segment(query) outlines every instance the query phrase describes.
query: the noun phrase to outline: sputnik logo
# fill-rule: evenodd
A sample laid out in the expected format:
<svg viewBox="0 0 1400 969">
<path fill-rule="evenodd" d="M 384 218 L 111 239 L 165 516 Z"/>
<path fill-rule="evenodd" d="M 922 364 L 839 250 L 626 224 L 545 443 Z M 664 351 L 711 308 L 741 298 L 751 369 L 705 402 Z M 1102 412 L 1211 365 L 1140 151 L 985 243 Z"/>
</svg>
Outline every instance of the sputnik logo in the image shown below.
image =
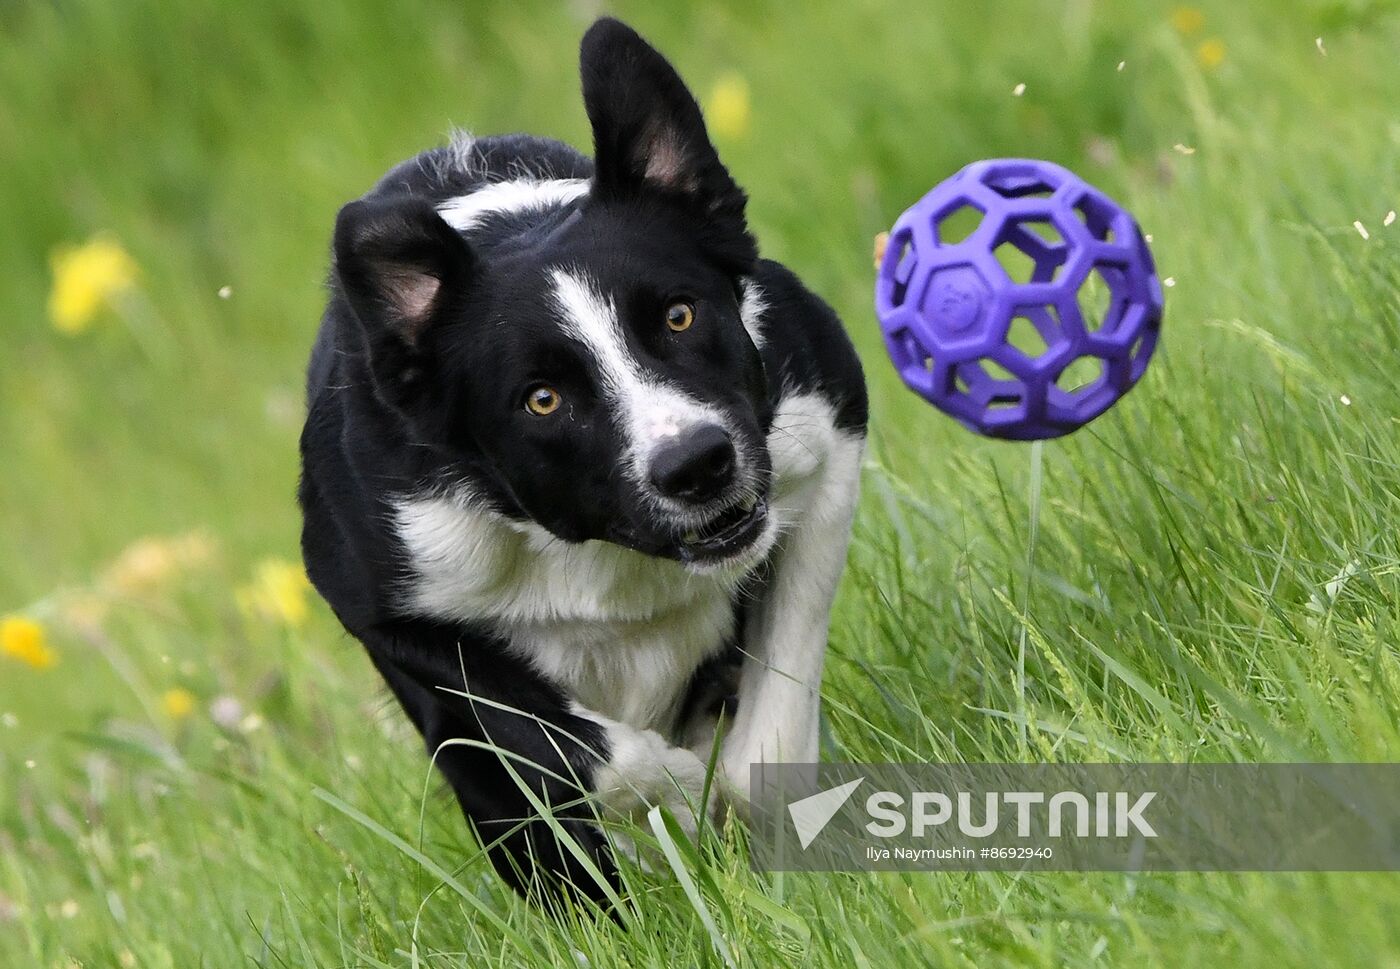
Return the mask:
<svg viewBox="0 0 1400 969">
<path fill-rule="evenodd" d="M 866 778 L 862 777 L 841 785 L 789 803 L 788 810 L 796 830 L 801 848 L 805 851 Z"/>
</svg>

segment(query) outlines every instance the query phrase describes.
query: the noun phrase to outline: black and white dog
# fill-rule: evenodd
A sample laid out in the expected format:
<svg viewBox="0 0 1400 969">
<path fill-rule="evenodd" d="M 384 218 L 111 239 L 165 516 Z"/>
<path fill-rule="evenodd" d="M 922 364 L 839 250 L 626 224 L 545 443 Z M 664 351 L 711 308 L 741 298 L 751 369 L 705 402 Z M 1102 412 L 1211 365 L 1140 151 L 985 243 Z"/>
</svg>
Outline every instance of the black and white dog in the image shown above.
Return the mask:
<svg viewBox="0 0 1400 969">
<path fill-rule="evenodd" d="M 359 639 L 418 729 L 503 875 L 520 890 L 567 885 L 596 898 L 601 890 L 536 809 L 546 803 L 610 878 L 616 871 L 594 809 L 632 814 L 658 802 L 693 820 L 716 743 L 717 789 L 742 811 L 752 763 L 817 759 L 819 694 L 830 606 L 843 567 L 857 494 L 867 408 L 861 365 L 835 314 L 782 266 L 759 258 L 745 220 L 745 197 L 711 147 L 698 106 L 671 65 L 625 24 L 601 19 L 581 41 L 582 89 L 596 149 L 593 162 L 562 143 L 521 135 L 457 140 L 398 165 L 336 220 L 331 296 L 309 364 L 309 414 L 302 440 L 303 552 L 310 577 L 349 632 Z"/>
</svg>

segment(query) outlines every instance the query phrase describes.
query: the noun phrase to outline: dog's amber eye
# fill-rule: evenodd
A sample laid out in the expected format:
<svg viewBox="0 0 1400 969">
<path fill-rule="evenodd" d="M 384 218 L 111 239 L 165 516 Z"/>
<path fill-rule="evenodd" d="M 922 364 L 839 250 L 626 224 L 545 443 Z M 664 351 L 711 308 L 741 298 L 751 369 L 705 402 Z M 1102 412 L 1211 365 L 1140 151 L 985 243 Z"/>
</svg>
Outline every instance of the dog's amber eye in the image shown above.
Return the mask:
<svg viewBox="0 0 1400 969">
<path fill-rule="evenodd" d="M 674 332 L 682 332 L 688 329 L 694 321 L 695 311 L 691 303 L 679 302 L 670 306 L 666 311 L 665 317 L 668 328 Z"/>
<path fill-rule="evenodd" d="M 562 402 L 562 397 L 554 388 L 539 384 L 527 393 L 525 403 L 526 409 L 531 413 L 538 416 L 546 416 L 556 411 Z"/>
</svg>

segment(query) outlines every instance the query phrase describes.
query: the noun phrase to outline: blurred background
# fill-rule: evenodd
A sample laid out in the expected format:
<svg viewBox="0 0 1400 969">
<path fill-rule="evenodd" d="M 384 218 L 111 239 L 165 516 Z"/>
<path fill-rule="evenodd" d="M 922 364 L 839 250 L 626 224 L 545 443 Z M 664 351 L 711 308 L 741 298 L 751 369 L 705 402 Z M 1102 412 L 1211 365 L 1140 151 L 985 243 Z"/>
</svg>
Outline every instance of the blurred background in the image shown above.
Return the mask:
<svg viewBox="0 0 1400 969">
<path fill-rule="evenodd" d="M 833 876 L 777 886 L 750 873 L 731 844 L 700 883 L 721 937 L 697 929 L 693 900 L 662 878 L 649 932 L 627 937 L 537 920 L 496 887 L 359 651 L 309 593 L 300 569 L 294 496 L 304 363 L 322 306 L 333 217 L 390 166 L 463 127 L 479 134 L 526 130 L 589 148 L 576 77 L 576 41 L 605 5 L 671 56 L 702 102 L 722 156 L 751 195 L 750 218 L 765 254 L 786 262 L 840 311 L 867 365 L 875 411 L 864 507 L 836 621 L 828 694 L 827 756 L 971 759 L 1394 759 L 1397 749 L 1397 352 L 1400 231 L 1400 4 L 1389 0 L 1214 2 L 783 3 L 305 2 L 301 0 L 24 0 L 0 4 L 0 965 L 446 965 L 554 960 L 843 964 L 925 958 L 940 965 L 1192 964 L 1225 952 L 1235 965 L 1392 964 L 1400 902 L 1392 876 Z M 977 440 L 900 388 L 885 359 L 871 307 L 871 239 L 935 183 L 977 157 L 1036 156 L 1070 166 L 1133 210 L 1149 234 L 1168 290 L 1164 343 L 1144 383 L 1091 429 L 1046 447 L 1042 467 L 1023 446 Z"/>
</svg>

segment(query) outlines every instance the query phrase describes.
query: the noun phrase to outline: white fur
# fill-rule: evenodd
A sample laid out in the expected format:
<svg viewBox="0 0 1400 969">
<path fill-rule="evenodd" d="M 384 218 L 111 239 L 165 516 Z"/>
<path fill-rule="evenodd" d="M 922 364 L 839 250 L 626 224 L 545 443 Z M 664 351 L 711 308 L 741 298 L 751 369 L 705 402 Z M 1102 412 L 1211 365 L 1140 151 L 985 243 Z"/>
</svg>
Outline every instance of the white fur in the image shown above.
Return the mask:
<svg viewBox="0 0 1400 969">
<path fill-rule="evenodd" d="M 502 630 L 511 648 L 587 707 L 640 727 L 668 730 L 694 668 L 722 647 L 733 631 L 731 596 L 743 573 L 736 569 L 698 576 L 675 562 L 654 558 L 606 542 L 567 543 L 536 525 L 516 523 L 481 506 L 465 489 L 402 500 L 394 507 L 398 533 L 411 553 L 416 577 L 410 584 L 412 609 L 427 616 L 462 621 L 490 620 Z"/>
<path fill-rule="evenodd" d="M 607 810 L 639 820 L 652 805 L 665 804 L 682 824 L 692 832 L 705 795 L 706 763 L 702 758 L 708 751 L 696 752 L 671 745 L 663 736 L 652 730 L 642 730 L 575 705 L 572 712 L 596 722 L 603 728 L 610 753 L 609 761 L 595 773 L 593 785 L 595 796 Z M 715 790 L 707 806 L 713 814 L 721 803 Z"/>
<path fill-rule="evenodd" d="M 437 174 L 440 179 L 444 180 L 457 176 L 471 176 L 482 160 L 475 153 L 476 139 L 470 132 L 459 128 L 453 128 L 450 132 L 448 143 L 439 158 Z"/>
<path fill-rule="evenodd" d="M 762 318 L 768 307 L 763 291 L 754 280 L 746 278 L 742 284 L 742 298 L 740 308 L 740 318 L 753 343 L 761 349 L 765 343 L 765 336 L 762 329 Z"/>
<path fill-rule="evenodd" d="M 586 195 L 589 189 L 589 181 L 582 179 L 521 179 L 486 184 L 468 194 L 449 199 L 439 204 L 437 210 L 445 221 L 460 232 L 467 232 L 490 215 L 517 212 L 567 204 Z"/>
</svg>

